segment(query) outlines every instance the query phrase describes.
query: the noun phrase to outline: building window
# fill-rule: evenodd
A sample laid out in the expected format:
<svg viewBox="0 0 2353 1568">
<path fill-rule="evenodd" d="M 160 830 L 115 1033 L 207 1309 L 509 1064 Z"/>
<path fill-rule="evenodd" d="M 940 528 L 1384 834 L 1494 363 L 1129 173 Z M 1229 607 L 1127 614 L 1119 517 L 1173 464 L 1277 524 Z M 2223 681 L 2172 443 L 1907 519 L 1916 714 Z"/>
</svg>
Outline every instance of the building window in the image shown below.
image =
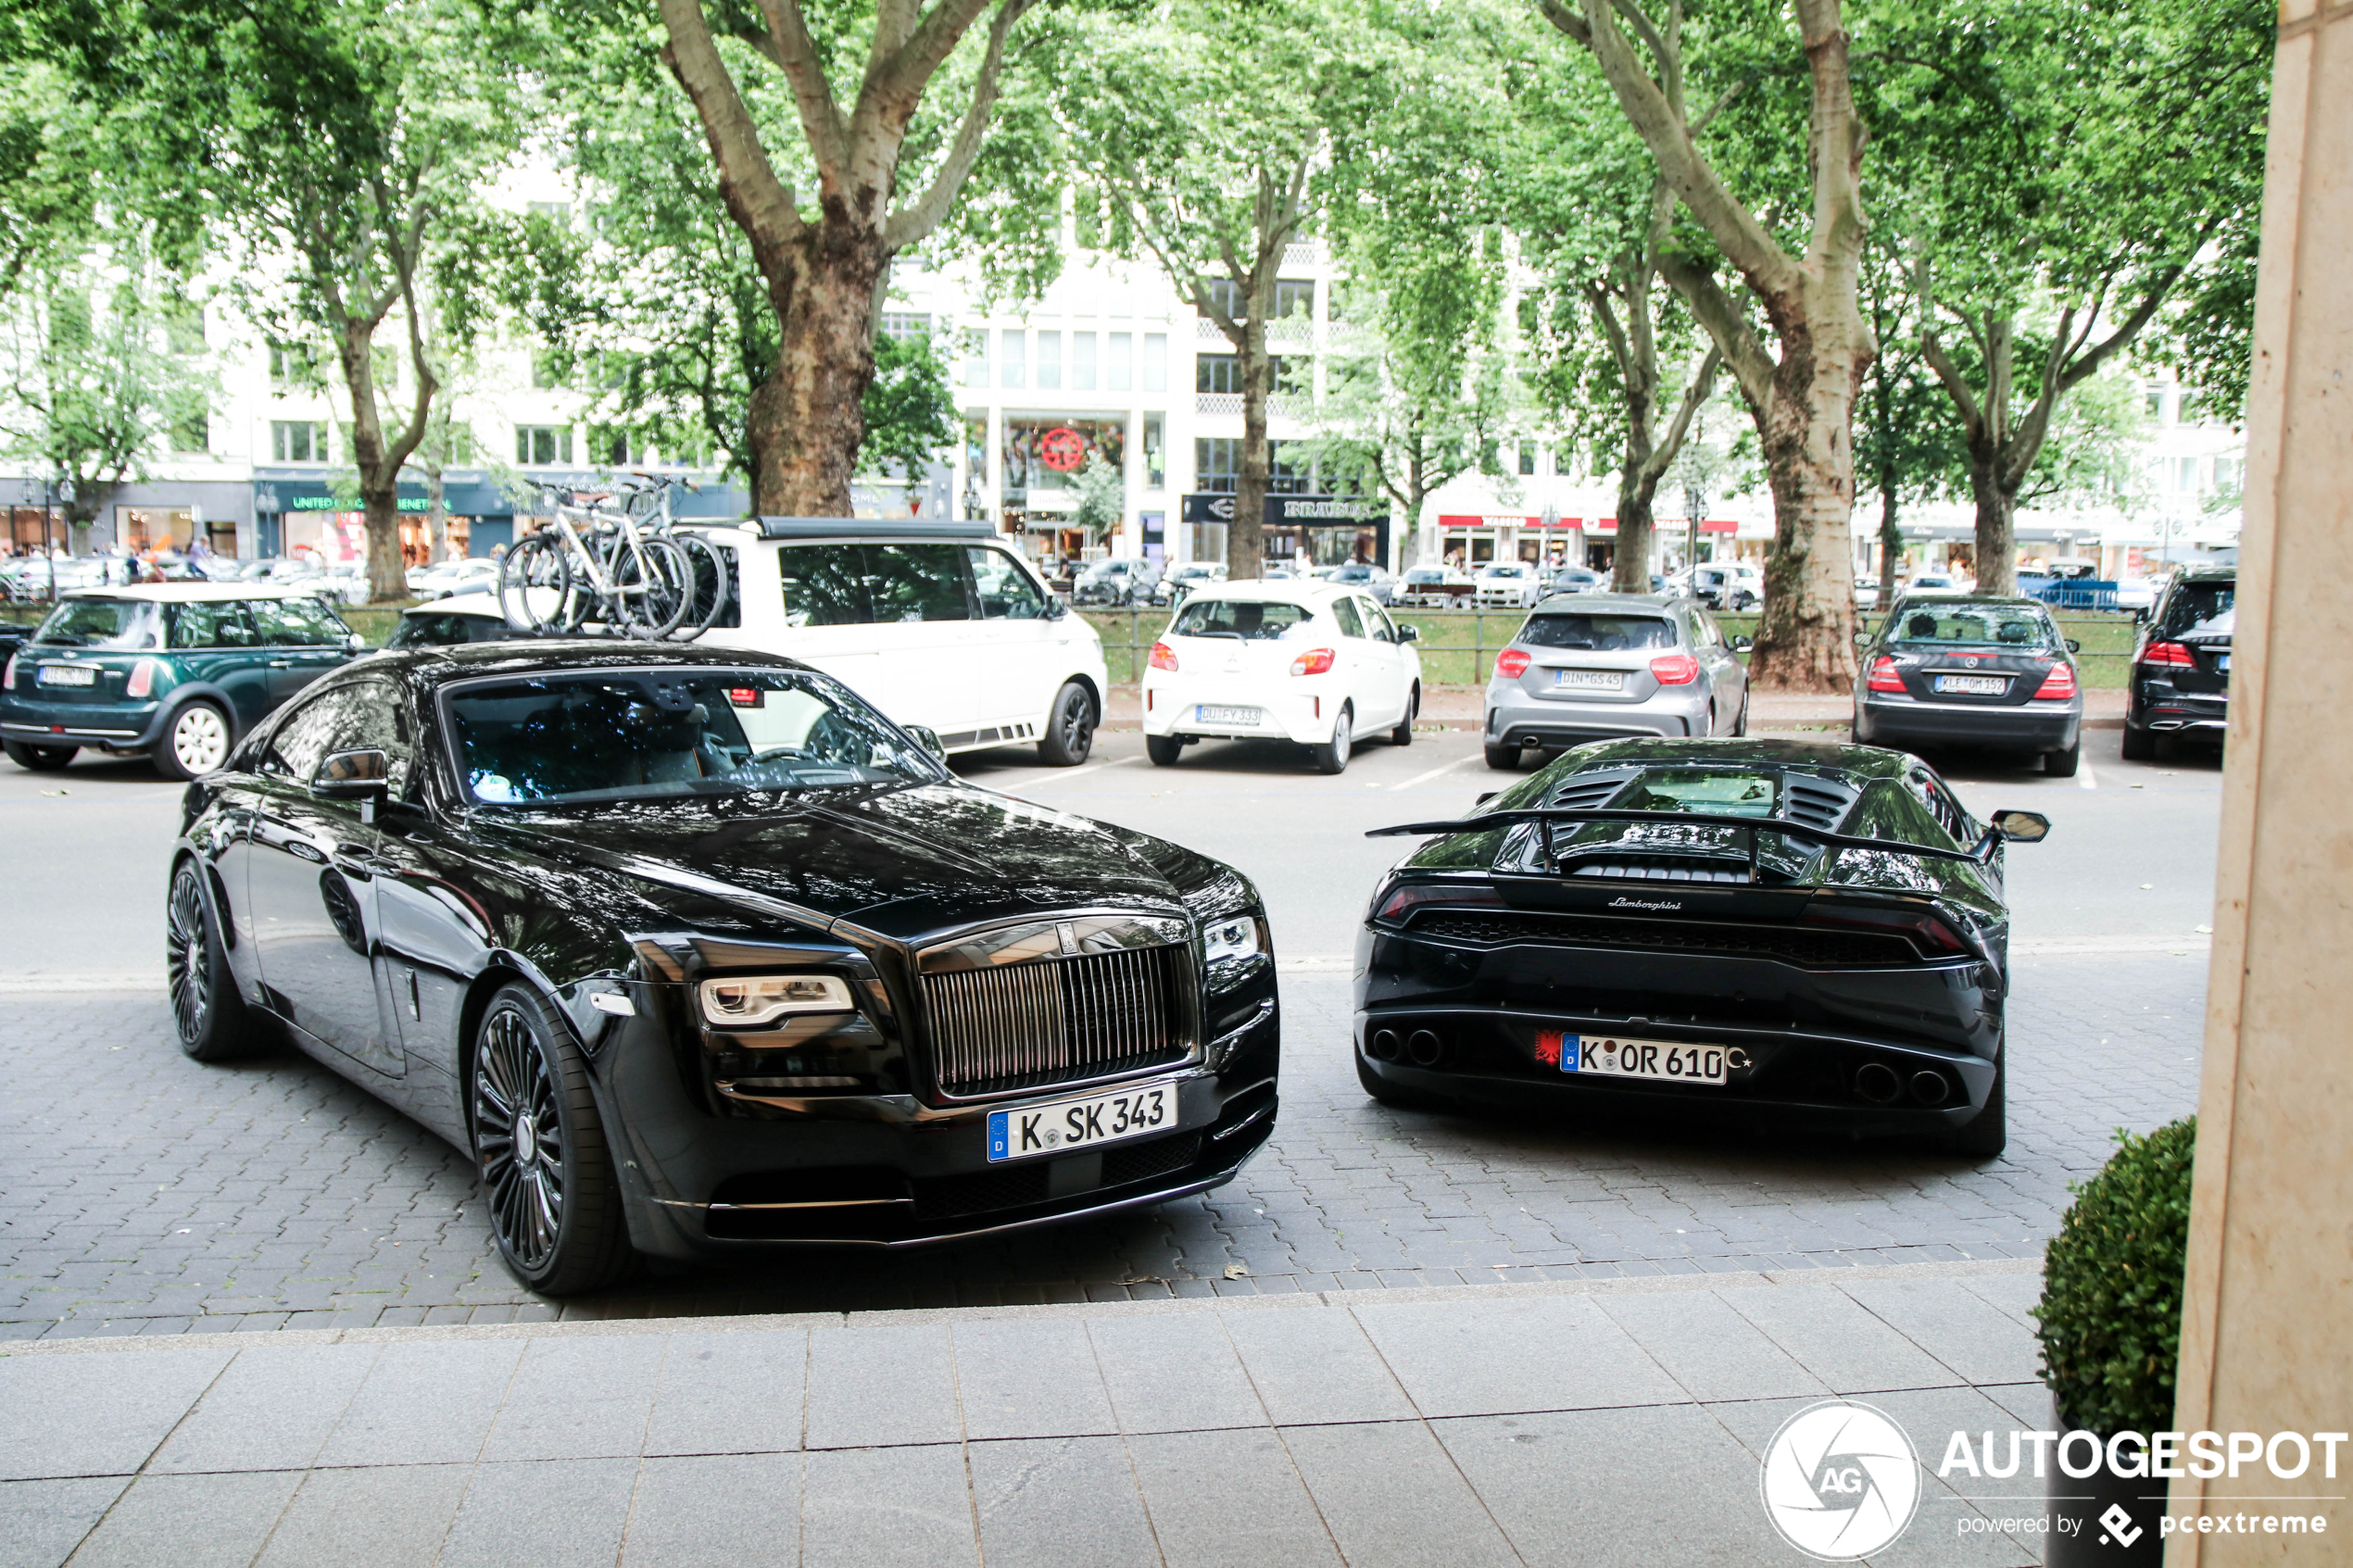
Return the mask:
<svg viewBox="0 0 2353 1568">
<path fill-rule="evenodd" d="M 1239 321 L 1247 315 L 1247 297 L 1238 284 L 1227 277 L 1205 280 L 1203 290 L 1208 304 L 1222 311 L 1230 319 Z M 1200 314 L 1210 316 L 1212 312 L 1204 308 Z"/>
<path fill-rule="evenodd" d="M 327 427 L 323 421 L 299 420 L 272 420 L 271 424 L 272 454 L 274 461 L 291 463 L 323 463 L 329 460 Z"/>
<path fill-rule="evenodd" d="M 1232 495 L 1238 491 L 1239 439 L 1232 437 L 1197 437 L 1196 442 L 1196 492 Z"/>
<path fill-rule="evenodd" d="M 1311 280 L 1278 280 L 1275 286 L 1273 319 L 1280 320 L 1295 314 L 1302 318 L 1313 318 L 1315 283 Z"/>
<path fill-rule="evenodd" d="M 1130 391 L 1132 381 L 1132 334 L 1128 332 L 1112 332 L 1107 335 L 1107 350 L 1104 385 L 1109 391 Z"/>
<path fill-rule="evenodd" d="M 1062 333 L 1058 331 L 1040 330 L 1037 334 L 1037 386 L 1040 389 L 1060 389 L 1062 383 Z"/>
<path fill-rule="evenodd" d="M 1000 332 L 1000 385 L 1006 388 L 1023 388 L 1026 384 L 1026 333 L 1019 329 L 1006 329 Z"/>
<path fill-rule="evenodd" d="M 1159 412 L 1148 412 L 1142 416 L 1144 489 L 1155 491 L 1164 489 L 1166 481 L 1164 430 L 1164 415 Z"/>
<path fill-rule="evenodd" d="M 2154 420 L 2162 420 L 2164 402 L 2164 395 L 2162 387 L 2149 387 L 2145 394 L 2145 407 L 2147 416 Z"/>
<path fill-rule="evenodd" d="M 1196 358 L 1196 394 L 1239 394 L 1242 389 L 1238 357 L 1233 355 L 1201 355 Z"/>
<path fill-rule="evenodd" d="M 1525 477 L 1537 474 L 1537 443 L 1531 440 L 1523 440 L 1518 443 L 1517 458 L 1517 472 Z"/>
<path fill-rule="evenodd" d="M 1271 356 L 1271 384 L 1273 393 L 1300 397 L 1312 397 L 1313 357 Z"/>
<path fill-rule="evenodd" d="M 273 385 L 283 388 L 289 385 L 308 383 L 317 378 L 315 357 L 308 345 L 271 343 L 269 349 L 270 375 Z"/>
<path fill-rule="evenodd" d="M 1148 392 L 1166 391 L 1167 333 L 1145 333 L 1143 339 L 1139 388 Z"/>
<path fill-rule="evenodd" d="M 884 311 L 879 317 L 879 331 L 885 335 L 902 343 L 917 337 L 929 337 L 931 331 L 931 317 L 927 313 Z"/>
<path fill-rule="evenodd" d="M 1097 383 L 1097 334 L 1090 331 L 1072 333 L 1071 389 L 1080 391 L 1094 391 Z"/>
<path fill-rule="evenodd" d="M 517 464 L 523 466 L 570 465 L 573 461 L 573 428 L 569 425 L 520 425 L 516 427 L 517 444 Z"/>
<path fill-rule="evenodd" d="M 988 344 L 989 334 L 987 329 L 969 329 L 966 333 L 963 382 L 968 386 L 985 387 L 989 384 Z"/>
<path fill-rule="evenodd" d="M 1001 487 L 1002 503 L 1010 507 L 1026 506 L 1038 493 L 1063 493 L 1075 490 L 1088 459 L 1098 453 L 1115 470 L 1124 470 L 1126 429 L 1124 420 L 1068 420 L 1008 418 L 1003 421 Z"/>
</svg>

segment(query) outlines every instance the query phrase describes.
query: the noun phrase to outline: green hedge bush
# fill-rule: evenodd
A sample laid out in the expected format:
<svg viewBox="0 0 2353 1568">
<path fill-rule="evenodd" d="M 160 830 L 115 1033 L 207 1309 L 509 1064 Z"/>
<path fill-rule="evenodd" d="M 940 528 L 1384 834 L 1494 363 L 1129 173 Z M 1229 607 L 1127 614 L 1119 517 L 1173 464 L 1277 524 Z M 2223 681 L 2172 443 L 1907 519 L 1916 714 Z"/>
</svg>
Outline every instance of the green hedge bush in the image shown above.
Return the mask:
<svg viewBox="0 0 2353 1568">
<path fill-rule="evenodd" d="M 2189 1117 L 2140 1137 L 2120 1133 L 2120 1148 L 2098 1174 L 2081 1187 L 2045 1258 L 2045 1293 L 2036 1310 L 2043 1362 L 2042 1374 L 2066 1423 L 2103 1435 L 2166 1430 L 2172 1424 L 2196 1123 Z"/>
</svg>

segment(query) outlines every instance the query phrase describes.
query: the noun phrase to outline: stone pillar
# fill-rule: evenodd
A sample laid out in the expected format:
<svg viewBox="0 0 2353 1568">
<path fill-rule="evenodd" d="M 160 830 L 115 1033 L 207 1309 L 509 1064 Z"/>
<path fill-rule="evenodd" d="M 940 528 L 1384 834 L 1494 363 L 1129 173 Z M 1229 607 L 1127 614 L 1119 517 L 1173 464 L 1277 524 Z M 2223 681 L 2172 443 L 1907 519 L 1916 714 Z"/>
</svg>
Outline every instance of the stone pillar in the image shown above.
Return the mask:
<svg viewBox="0 0 2353 1568">
<path fill-rule="evenodd" d="M 2353 290 L 2347 287 L 2346 255 L 2353 246 L 2353 0 L 2284 0 L 2274 75 L 2254 344 L 2232 704 L 2176 1419 L 2183 1431 L 2343 1431 L 2353 1426 L 2353 1031 L 2345 987 L 2353 967 L 2353 731 L 2342 697 L 2347 583 L 2353 583 Z M 2170 1566 L 2347 1562 L 2353 1538 L 2353 1509 L 2342 1502 L 2288 1503 L 2286 1498 L 2353 1494 L 2353 1446 L 2340 1448 L 2337 1479 L 2277 1480 L 2260 1461 L 2210 1481 L 2173 1480 L 2170 1512 L 2327 1513 L 2327 1537 L 2175 1535 L 2167 1545 Z"/>
</svg>

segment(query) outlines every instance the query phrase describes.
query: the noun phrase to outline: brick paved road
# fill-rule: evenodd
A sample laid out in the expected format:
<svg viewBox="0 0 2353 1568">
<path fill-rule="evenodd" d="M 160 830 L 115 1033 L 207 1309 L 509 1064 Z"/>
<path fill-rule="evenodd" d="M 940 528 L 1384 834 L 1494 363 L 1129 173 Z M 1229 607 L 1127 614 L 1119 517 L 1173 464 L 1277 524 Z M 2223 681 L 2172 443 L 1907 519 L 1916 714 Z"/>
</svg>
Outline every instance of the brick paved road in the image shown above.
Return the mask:
<svg viewBox="0 0 2353 1568">
<path fill-rule="evenodd" d="M 1298 973 L 1285 978 L 1290 1062 L 1277 1138 L 1231 1186 L 1137 1217 L 915 1259 L 812 1256 L 761 1272 L 698 1270 L 562 1311 L 572 1317 L 1040 1301 L 1516 1280 L 1579 1273 L 1782 1268 L 2014 1255 L 2039 1249 L 2079 1181 L 2104 1160 L 2114 1127 L 2147 1128 L 2194 1110 L 2205 960 L 2158 954 L 2023 959 L 2013 1011 L 2010 1157 L 1995 1164 L 1708 1134 L 1648 1136 L 1386 1110 L 1361 1096 L 1345 1056 L 1346 976 Z M 298 1056 L 210 1070 L 180 1056 L 158 996 L 11 997 L 0 1010 L 0 1337 L 551 1318 L 558 1311 L 513 1286 L 489 1248 L 466 1160 L 438 1140 Z"/>
</svg>

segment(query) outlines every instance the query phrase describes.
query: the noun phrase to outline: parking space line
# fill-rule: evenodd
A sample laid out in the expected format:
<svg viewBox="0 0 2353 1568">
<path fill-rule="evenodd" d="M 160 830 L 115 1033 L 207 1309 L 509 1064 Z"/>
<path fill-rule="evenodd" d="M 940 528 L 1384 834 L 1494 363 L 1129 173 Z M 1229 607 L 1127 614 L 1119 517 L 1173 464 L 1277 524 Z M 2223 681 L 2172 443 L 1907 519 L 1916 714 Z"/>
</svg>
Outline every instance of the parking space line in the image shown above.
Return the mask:
<svg viewBox="0 0 2353 1568">
<path fill-rule="evenodd" d="M 2079 763 L 2078 782 L 2079 787 L 2087 790 L 2096 790 L 2098 786 L 2095 772 L 2088 761 L 2082 761 Z"/>
<path fill-rule="evenodd" d="M 1392 791 L 1402 791 L 1429 781 L 1482 757 L 1484 752 L 1474 752 L 1469 755 L 1415 776 L 1396 784 L 1389 786 Z"/>
<path fill-rule="evenodd" d="M 1101 762 L 1088 764 L 1073 770 L 1056 771 L 1046 780 L 1029 786 L 1033 789 L 1054 786 L 1105 769 L 1137 761 L 1138 758 L 1130 756 Z"/>
</svg>

